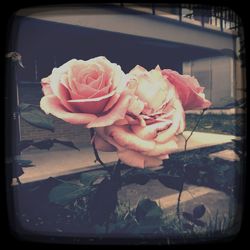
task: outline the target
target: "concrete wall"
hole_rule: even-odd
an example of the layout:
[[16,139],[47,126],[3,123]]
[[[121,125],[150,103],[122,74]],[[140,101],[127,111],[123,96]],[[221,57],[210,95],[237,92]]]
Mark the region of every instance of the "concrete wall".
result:
[[213,106],[223,106],[232,102],[237,99],[237,100],[242,98],[242,90],[237,90],[238,88],[243,87],[243,83],[242,70],[240,66],[240,62],[232,57],[222,56],[224,57],[213,57],[190,61],[183,63],[183,73],[192,75],[196,77],[200,82],[201,86],[205,87],[205,94],[208,99],[212,101]]
[[96,7],[90,7],[88,8],[80,6],[75,7],[69,7],[51,8],[45,7],[21,10],[17,13],[18,15],[32,17],[37,19],[81,26],[87,28],[92,28],[126,34],[150,38],[160,39],[166,41],[176,42],[218,50],[223,49],[234,49],[234,36],[232,35],[213,30],[200,27],[190,24],[181,22],[165,17],[157,16],[128,9],[116,7],[108,7],[104,8]]
[[[53,132],[46,130],[37,128],[29,124],[21,119],[20,130],[21,140],[27,140],[31,139],[35,140],[50,139],[59,139],[68,141],[69,140],[73,142],[79,146],[90,146],[90,139],[89,130],[84,128],[82,125],[72,125],[63,121],[63,120],[53,117],[55,132]],[[39,105],[42,94],[41,88],[39,84],[21,84],[19,87],[19,96],[20,102],[22,102]]]

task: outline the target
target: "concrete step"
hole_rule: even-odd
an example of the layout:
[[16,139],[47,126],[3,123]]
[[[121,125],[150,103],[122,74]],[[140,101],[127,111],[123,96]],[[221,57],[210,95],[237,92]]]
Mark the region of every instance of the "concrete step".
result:
[[[204,221],[207,225],[216,219],[222,221],[224,218],[229,219],[229,212],[232,207],[229,196],[222,192],[207,187],[190,185],[185,185],[181,196],[180,205],[180,212],[187,212],[192,213],[193,209],[197,206],[203,204],[207,210],[201,220]],[[119,198],[120,202],[129,203],[131,208],[135,208],[140,200],[146,198],[156,201],[163,210],[166,216],[175,216],[179,192],[176,190],[167,187],[162,184],[157,180],[151,180],[144,185],[134,184],[123,186],[119,193]]]
[[231,162],[238,161],[240,160],[238,155],[236,154],[234,150],[231,150],[227,149],[222,151],[221,151],[210,154],[209,153],[209,158],[213,160],[217,158],[217,159],[221,159],[226,160]]
[[[205,111],[204,115],[210,115],[208,114],[217,115],[230,115],[241,114],[245,114],[246,112],[246,110],[242,108],[231,108],[229,109],[209,109]],[[200,115],[202,112],[202,110],[191,110],[189,111],[184,112],[187,114],[193,114]]]
[[[23,151],[20,159],[30,160],[33,162],[34,166],[27,167],[23,168],[24,174],[20,176],[20,180],[22,183],[26,183],[45,179],[52,177],[67,175],[76,173],[88,170],[91,168],[98,168],[100,167],[99,163],[95,162],[95,158],[92,147],[81,148],[80,151],[69,149],[60,145],[56,145],[50,151],[44,150],[32,150],[34,149]],[[198,132],[194,132],[188,142],[187,146],[187,150],[190,150],[217,145],[231,142],[232,140],[238,138],[230,135],[225,135],[208,133]],[[118,160],[116,152],[99,152],[100,157],[104,163],[112,163]],[[178,142],[177,142],[179,146],[176,152],[182,152],[184,149],[185,140],[182,136],[178,136]],[[186,138],[190,135],[191,131],[185,131],[183,134]]]

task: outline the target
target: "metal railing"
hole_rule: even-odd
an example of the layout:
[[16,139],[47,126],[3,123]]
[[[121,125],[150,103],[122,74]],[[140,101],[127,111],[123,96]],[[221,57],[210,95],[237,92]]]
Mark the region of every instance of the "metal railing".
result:
[[212,6],[208,6],[193,4],[181,4],[177,5],[165,4],[158,4],[154,3],[150,4],[142,4],[138,3],[134,4],[130,3],[120,3],[120,7],[124,8],[135,9],[139,11],[150,13],[153,15],[156,15],[170,17],[170,16],[174,17],[181,22],[188,22],[188,19],[193,20],[192,24],[197,25],[208,28],[216,27],[219,31],[223,32],[233,30],[237,32],[240,25],[240,20],[236,13],[232,10],[224,7]]

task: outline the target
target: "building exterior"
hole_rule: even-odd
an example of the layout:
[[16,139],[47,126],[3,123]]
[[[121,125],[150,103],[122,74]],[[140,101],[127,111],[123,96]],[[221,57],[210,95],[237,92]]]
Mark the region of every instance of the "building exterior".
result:
[[[243,86],[241,67],[237,52],[239,39],[236,33],[228,28],[232,26],[231,22],[224,22],[224,29],[215,25],[216,18],[203,18],[193,11],[194,19],[186,18],[191,12],[186,8],[181,8],[181,14],[174,8],[153,8],[153,15],[150,7],[137,5],[127,5],[123,6],[108,6],[101,8],[81,8],[77,7],[53,9],[44,8],[33,10],[22,10],[18,12],[12,28],[12,40],[17,42],[13,46],[15,51],[19,51],[22,55],[25,68],[18,68],[16,74],[19,87],[19,102],[39,104],[42,94],[40,83],[41,78],[48,76],[54,68],[73,58],[86,60],[93,57],[102,55],[107,57],[112,62],[119,64],[126,73],[137,64],[141,65],[149,70],[159,64],[161,68],[170,68],[182,73],[194,75],[206,89],[206,94],[212,101],[214,106],[222,106],[236,99],[240,99],[242,95],[238,90]],[[36,140],[54,138],[65,140],[71,140],[81,146],[89,146],[90,139],[88,131],[81,126],[67,124],[63,121],[55,118],[55,133],[32,127],[23,120],[20,127],[21,140],[32,139]]]

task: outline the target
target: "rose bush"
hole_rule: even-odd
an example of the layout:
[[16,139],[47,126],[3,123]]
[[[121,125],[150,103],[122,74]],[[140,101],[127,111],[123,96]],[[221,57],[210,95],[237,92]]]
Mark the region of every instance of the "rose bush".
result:
[[112,63],[104,57],[100,56],[86,61],[73,59],[59,67],[53,69],[52,73],[47,77],[42,79],[42,87],[44,95],[41,100],[40,105],[43,110],[48,114],[51,114],[67,122],[74,124],[84,124],[88,127],[100,127],[113,124],[117,120],[123,118],[127,110],[130,98],[129,96],[124,94],[123,92],[126,82],[125,75],[119,65]]
[[110,151],[117,150],[118,156],[122,161],[128,165],[136,167],[150,167],[159,166],[162,162],[162,160],[168,158],[168,154],[177,150],[176,135],[183,132],[185,126],[184,111],[174,86],[165,79],[162,75],[159,67],[148,72],[147,70],[139,66],[137,66],[128,73],[127,95],[131,95],[132,97],[128,110],[124,119],[117,121],[114,125],[96,129],[95,144],[98,149],[104,151]]
[[194,109],[204,109],[210,106],[211,102],[205,99],[203,89],[195,78],[187,75],[182,75],[175,71],[168,69],[161,70],[159,66],[149,71],[138,65],[126,75],[117,64],[112,63],[104,57],[97,57],[86,61],[73,59],[58,68],[54,68],[50,76],[42,79],[42,86],[44,94],[40,104],[44,111],[73,124],[85,124],[87,128],[95,128],[95,135],[92,141],[100,151],[117,151],[119,159],[126,164],[135,167],[153,167],[161,165],[163,159],[167,159],[171,153],[177,150],[177,136],[185,130],[185,110]]
[[168,70],[161,70],[159,66],[149,72],[142,67],[138,65],[128,73],[127,95],[132,95],[131,101],[124,119],[117,121],[111,126],[96,129],[96,135],[94,140],[97,148],[102,151],[117,151],[119,157],[121,161],[130,166],[143,168],[146,167],[155,167],[161,165],[163,159],[167,159],[170,153],[174,152],[178,148],[177,141],[177,135],[183,132],[185,128],[185,115],[183,105],[185,109],[194,108],[207,108],[211,103],[205,99],[201,92],[204,89],[199,86],[198,82],[193,78],[180,75],[176,72]]

